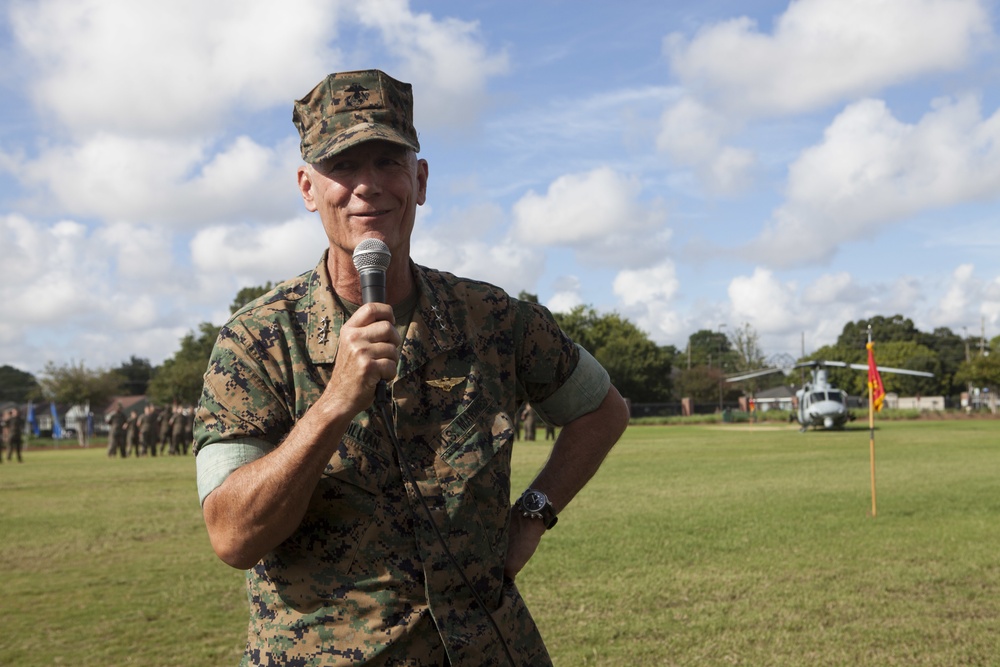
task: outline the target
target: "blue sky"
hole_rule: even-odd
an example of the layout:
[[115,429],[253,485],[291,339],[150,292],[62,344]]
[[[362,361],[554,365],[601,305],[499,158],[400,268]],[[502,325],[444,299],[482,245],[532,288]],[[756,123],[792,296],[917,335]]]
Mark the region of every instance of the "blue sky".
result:
[[293,177],[300,158],[290,107],[329,72],[377,67],[414,85],[417,126],[430,171],[428,203],[419,210],[412,255],[420,263],[499,284],[514,294],[526,289],[557,312],[582,304],[627,316],[659,343],[685,347],[689,334],[704,328],[732,332],[747,323],[758,332],[766,355],[798,354],[834,341],[845,323],[876,315],[904,314],[925,332],[938,327],[994,337],[1000,324],[1000,106],[996,2],[984,0],[860,0],[616,2],[513,2],[180,0],[7,0],[0,19],[0,241],[0,361],[37,374],[48,361],[112,368],[135,355],[160,364],[202,320],[222,324],[240,287],[288,278],[314,267],[326,243],[318,220],[302,208]]

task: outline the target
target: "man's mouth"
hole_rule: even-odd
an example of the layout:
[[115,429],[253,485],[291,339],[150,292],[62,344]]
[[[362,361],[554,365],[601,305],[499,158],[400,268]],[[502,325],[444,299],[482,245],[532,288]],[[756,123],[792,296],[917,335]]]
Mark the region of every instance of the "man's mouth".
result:
[[355,217],[370,218],[374,218],[384,216],[390,212],[387,210],[373,210],[369,211],[361,211],[351,214]]

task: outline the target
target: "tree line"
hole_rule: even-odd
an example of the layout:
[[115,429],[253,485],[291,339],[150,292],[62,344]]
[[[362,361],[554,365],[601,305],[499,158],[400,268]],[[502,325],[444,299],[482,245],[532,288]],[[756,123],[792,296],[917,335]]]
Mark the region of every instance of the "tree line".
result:
[[[654,343],[645,332],[617,313],[600,313],[590,306],[578,306],[567,313],[553,313],[565,332],[604,365],[620,392],[635,403],[666,403],[689,397],[697,403],[732,403],[742,394],[782,384],[801,385],[805,378],[795,371],[788,376],[777,374],[737,385],[725,381],[729,375],[775,366],[788,367],[799,361],[824,360],[863,364],[868,360],[865,345],[871,325],[878,365],[932,372],[933,378],[883,374],[886,391],[903,395],[944,396],[954,398],[970,387],[982,387],[994,392],[1000,385],[1000,354],[990,356],[990,350],[1000,349],[1000,335],[987,342],[979,337],[962,337],[945,327],[922,333],[904,315],[878,316],[846,324],[837,341],[798,359],[787,356],[777,360],[764,354],[757,332],[748,324],[716,330],[703,329],[691,334],[684,349]],[[39,378],[9,366],[0,366],[0,401],[52,400],[64,404],[90,403],[93,408],[102,407],[115,395],[145,395],[156,404],[195,404],[200,397],[203,375],[220,328],[210,323],[201,323],[196,331],[188,332],[180,341],[178,352],[158,366],[135,356],[111,369],[87,369],[82,362],[59,366],[49,361]],[[830,381],[854,396],[865,394],[867,374],[848,369],[828,368]],[[230,307],[230,313],[274,288],[271,283],[240,289]],[[538,303],[537,296],[523,291],[518,298]]]

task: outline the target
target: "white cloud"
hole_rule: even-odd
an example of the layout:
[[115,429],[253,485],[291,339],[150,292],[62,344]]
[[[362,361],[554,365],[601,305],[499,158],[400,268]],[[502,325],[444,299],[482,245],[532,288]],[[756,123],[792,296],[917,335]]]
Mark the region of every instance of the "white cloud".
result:
[[798,0],[776,19],[772,33],[761,31],[756,22],[745,16],[706,26],[689,38],[674,32],[663,41],[673,72],[684,88],[684,95],[664,111],[657,146],[680,164],[691,166],[710,193],[729,195],[746,190],[754,173],[757,157],[747,149],[728,145],[750,119],[809,112],[907,82],[925,74],[957,70],[971,61],[993,37],[987,10],[982,0]]
[[696,164],[708,161],[719,152],[723,138],[733,130],[732,123],[723,115],[690,96],[686,96],[669,106],[662,115],[660,132],[657,138],[657,147],[668,153],[681,164]]
[[119,132],[179,136],[223,127],[231,120],[233,107],[260,109],[301,96],[341,59],[328,45],[336,35],[338,2],[299,0],[274,3],[263,0],[177,0],[167,3],[144,0],[44,0],[13,5],[11,21],[16,41],[37,69],[34,93],[37,103],[78,136],[113,127]]
[[94,234],[95,241],[102,249],[101,255],[109,258],[113,257],[117,276],[124,286],[135,281],[144,280],[156,282],[167,281],[173,282],[176,271],[170,247],[172,237],[168,231],[158,227],[117,223],[97,230]]
[[772,34],[763,33],[754,21],[744,16],[703,28],[690,40],[675,32],[664,42],[673,70],[687,88],[713,106],[739,115],[782,114],[807,111],[859,95],[866,95],[926,73],[955,70],[970,61],[980,41],[992,36],[986,5],[979,0],[800,0],[790,3],[787,10],[776,20]]
[[88,313],[98,305],[97,281],[107,272],[99,255],[99,247],[88,238],[85,225],[72,221],[61,221],[46,227],[18,215],[0,217],[0,238],[4,241],[0,246],[0,296],[5,302],[19,305],[9,313],[16,325],[59,325],[78,315]]
[[239,137],[216,152],[204,142],[130,138],[101,132],[75,146],[52,148],[22,167],[22,180],[50,194],[58,211],[74,216],[85,217],[93,216],[114,221],[166,223],[179,228],[189,228],[212,222],[266,218],[287,213],[298,197],[295,182],[295,169],[298,163],[289,143],[274,149],[261,146],[247,137]]
[[412,243],[411,256],[421,264],[453,273],[457,275],[486,281],[499,286],[515,296],[521,291],[537,292],[536,284],[544,269],[544,257],[540,250],[508,238],[493,242],[482,240],[454,240],[443,233],[416,237]]
[[383,41],[382,48],[400,59],[399,72],[392,72],[397,78],[410,82],[419,93],[415,101],[415,124],[420,127],[427,123],[446,127],[455,123],[467,123],[481,111],[486,97],[486,85],[488,78],[508,72],[508,58],[505,52],[490,53],[485,46],[477,23],[449,18],[438,20],[428,13],[413,13],[407,0],[369,0],[352,6],[361,24],[379,30]]
[[627,269],[618,273],[613,282],[613,291],[626,306],[632,306],[643,303],[650,303],[655,301],[668,302],[672,300],[678,292],[679,284],[674,263],[668,260],[656,266],[644,269],[634,270]]
[[800,326],[803,321],[796,307],[796,284],[784,284],[769,270],[758,267],[751,276],[737,276],[730,283],[728,291],[732,312],[736,321],[745,321],[762,333],[784,331]]
[[963,264],[956,267],[942,286],[942,292],[936,300],[927,318],[933,327],[949,327],[956,332],[968,327],[969,331],[977,330],[984,322],[993,328],[1000,324],[1000,274],[991,278],[986,278],[976,272],[975,266],[971,264]]
[[578,306],[586,305],[581,295],[582,287],[580,280],[577,276],[571,275],[564,275],[557,279],[554,285],[555,292],[546,304],[550,311],[557,313],[568,313]]
[[876,235],[882,228],[904,217],[932,208],[983,198],[995,199],[1000,187],[1000,112],[983,119],[977,100],[969,96],[958,100],[940,100],[917,124],[908,124],[896,119],[881,100],[865,100],[848,106],[827,129],[822,143],[804,151],[790,167],[786,203],[775,211],[772,219],[752,247],[757,256],[777,266],[829,259],[842,243]]
[[224,293],[234,294],[240,287],[272,281],[281,282],[313,268],[329,244],[317,215],[305,215],[278,224],[256,225],[245,224],[208,227],[198,232],[190,243],[192,263],[204,282],[220,281]]
[[974,266],[970,264],[965,264],[958,267],[951,276],[951,282],[946,293],[938,304],[935,314],[938,321],[949,322],[960,321],[965,316],[969,309],[969,297],[977,297],[980,290],[972,282],[974,271]]
[[529,190],[513,207],[513,235],[519,240],[545,246],[570,246],[595,261],[614,265],[645,266],[663,256],[671,232],[664,227],[666,216],[657,203],[647,204],[639,200],[642,188],[638,179],[625,176],[607,167],[601,167],[586,173],[566,175],[554,180],[543,196]]
[[738,129],[739,123],[708,107],[688,95],[668,107],[661,118],[661,125],[657,140],[657,148],[666,153],[681,166],[692,166],[697,168],[699,175],[710,191],[719,194],[733,194],[745,189],[749,183],[752,170],[756,164],[756,158],[752,151],[724,145],[724,140]]
[[803,291],[802,299],[805,304],[823,306],[858,298],[859,288],[850,274],[846,272],[839,272],[835,274],[823,275]]
[[710,190],[718,194],[735,194],[746,190],[751,184],[754,170],[757,164],[756,156],[752,151],[730,146],[726,146],[714,157],[708,167],[707,172],[703,177]]
[[626,269],[619,272],[613,282],[613,290],[622,305],[622,313],[635,322],[637,327],[648,334],[655,341],[669,340],[677,336],[682,330],[684,323],[675,308],[674,301],[678,294],[680,285],[674,262],[668,259],[652,267],[634,270]]
[[[903,276],[886,283],[862,283],[846,272],[818,275],[810,283],[802,285],[768,269],[758,268],[749,276],[737,276],[730,282],[728,313],[704,315],[699,320],[710,323],[722,319],[731,323],[749,323],[761,336],[762,346],[767,354],[786,353],[799,357],[804,342],[806,353],[835,342],[847,323],[868,319],[876,315],[889,316],[900,313],[913,320],[919,330],[929,332],[941,326],[960,333],[967,327],[971,332],[985,322],[988,331],[1000,324],[1000,275],[989,278],[977,273],[972,264],[960,264],[943,280]],[[715,328],[708,324],[697,328]]]

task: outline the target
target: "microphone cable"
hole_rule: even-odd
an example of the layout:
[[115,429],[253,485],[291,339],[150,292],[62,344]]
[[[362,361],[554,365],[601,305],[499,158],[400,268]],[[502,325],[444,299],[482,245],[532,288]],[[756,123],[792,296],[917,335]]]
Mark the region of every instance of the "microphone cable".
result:
[[[390,411],[391,402],[385,380],[381,380],[377,386],[374,406],[388,434],[397,455],[399,466],[407,483],[412,486],[425,515],[448,559],[460,576],[462,581],[472,593],[476,603],[482,608],[506,655],[507,660],[512,667],[518,667],[497,622],[482,598],[449,548],[446,541],[434,519],[430,508],[411,472],[409,462],[404,453],[402,446],[396,433]],[[408,503],[414,522],[419,522],[420,518],[412,504]]]
[[[518,667],[500,629],[489,608],[485,603],[450,550],[416,481],[395,430],[390,410],[393,403],[390,397],[386,380],[380,380],[376,387],[374,403],[375,411],[380,418],[395,450],[399,466],[405,481],[412,486],[425,515],[448,560],[458,573],[462,581],[470,590],[476,603],[483,609],[505,653],[511,667]],[[387,244],[379,239],[371,237],[362,240],[354,249],[352,259],[358,272],[363,304],[374,302],[387,303],[387,270],[391,260],[391,253]],[[408,503],[415,527],[420,521],[420,517],[412,503]]]

